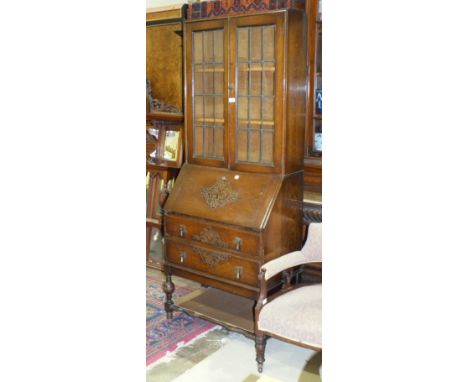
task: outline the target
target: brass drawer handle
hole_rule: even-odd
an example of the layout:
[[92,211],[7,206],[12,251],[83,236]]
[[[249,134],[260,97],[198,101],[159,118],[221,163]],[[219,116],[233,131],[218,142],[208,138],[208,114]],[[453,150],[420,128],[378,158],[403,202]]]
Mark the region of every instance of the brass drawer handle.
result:
[[180,255],[180,263],[182,263],[183,264],[187,256],[188,255],[184,252],[181,252]]
[[241,238],[237,237],[235,237],[234,240],[235,249],[236,251],[240,251],[241,250],[242,240]]
[[243,271],[243,267],[239,266],[236,266],[235,269],[235,275],[236,279],[241,279]]
[[187,232],[187,230],[185,226],[186,225],[179,225],[179,235],[180,237],[184,237]]

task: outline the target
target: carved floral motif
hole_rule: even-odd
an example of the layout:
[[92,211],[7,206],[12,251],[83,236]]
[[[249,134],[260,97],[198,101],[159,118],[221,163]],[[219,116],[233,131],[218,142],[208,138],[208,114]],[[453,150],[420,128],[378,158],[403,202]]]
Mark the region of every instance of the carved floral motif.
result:
[[227,204],[234,202],[238,199],[238,192],[234,191],[228,179],[223,176],[217,180],[215,184],[209,187],[202,188],[201,195],[205,201],[207,205],[211,208],[215,208],[222,207]]
[[194,240],[199,241],[203,243],[210,244],[219,247],[224,248],[228,248],[228,244],[225,242],[221,240],[219,233],[215,231],[211,228],[205,228],[201,231],[200,235],[195,235],[191,238]]
[[224,254],[221,254],[207,251],[197,247],[192,247],[193,252],[199,255],[201,259],[208,267],[212,267],[223,261],[226,261],[228,258],[228,256]]

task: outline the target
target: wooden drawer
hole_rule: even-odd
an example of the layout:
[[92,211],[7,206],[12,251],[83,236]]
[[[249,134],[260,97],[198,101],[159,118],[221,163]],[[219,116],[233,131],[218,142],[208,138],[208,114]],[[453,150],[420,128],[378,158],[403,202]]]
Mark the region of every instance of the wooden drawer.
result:
[[188,269],[193,269],[216,277],[254,286],[258,285],[259,264],[257,262],[244,259],[233,256],[221,250],[210,250],[202,246],[197,246],[195,242],[193,245],[183,243],[176,239],[172,240],[166,237],[166,260],[175,265],[181,266]]
[[186,218],[178,216],[168,215],[165,220],[165,237],[177,237],[192,241],[200,242],[211,247],[216,250],[230,249],[239,253],[254,256],[258,256],[260,247],[260,234],[251,233],[247,231],[239,230],[220,224],[203,222],[196,219]]

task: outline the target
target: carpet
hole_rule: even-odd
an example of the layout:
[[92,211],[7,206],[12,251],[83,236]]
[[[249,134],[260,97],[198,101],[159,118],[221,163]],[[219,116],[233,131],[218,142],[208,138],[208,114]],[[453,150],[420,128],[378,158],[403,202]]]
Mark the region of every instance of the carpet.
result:
[[[161,287],[162,277],[157,277],[147,276],[146,297],[147,302],[146,311],[146,364],[147,366],[175,350],[180,346],[190,341],[196,337],[214,327],[215,325],[199,318],[193,317],[181,312],[174,312],[174,316],[172,320],[167,320],[164,308],[165,295]],[[176,286],[173,296],[173,299],[186,295],[194,291],[186,287]]]

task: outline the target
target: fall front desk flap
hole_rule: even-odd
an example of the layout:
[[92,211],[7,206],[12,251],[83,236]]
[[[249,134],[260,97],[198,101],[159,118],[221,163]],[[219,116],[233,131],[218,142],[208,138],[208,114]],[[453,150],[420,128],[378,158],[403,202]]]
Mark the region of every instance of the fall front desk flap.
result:
[[258,230],[264,229],[281,186],[282,180],[281,176],[269,174],[254,174],[188,164],[184,164],[178,176],[173,189],[164,207],[165,213],[175,213]]

